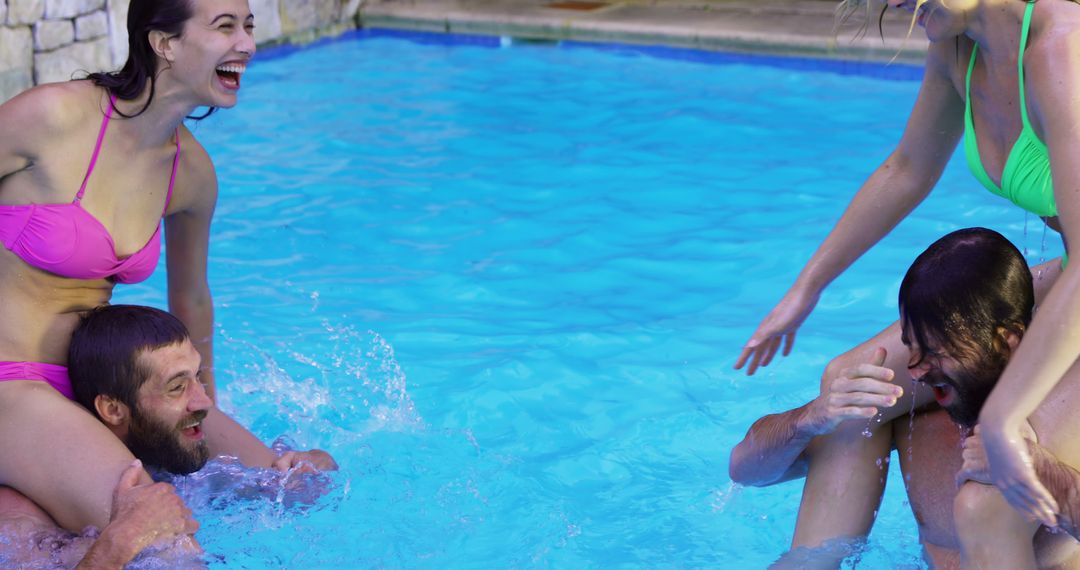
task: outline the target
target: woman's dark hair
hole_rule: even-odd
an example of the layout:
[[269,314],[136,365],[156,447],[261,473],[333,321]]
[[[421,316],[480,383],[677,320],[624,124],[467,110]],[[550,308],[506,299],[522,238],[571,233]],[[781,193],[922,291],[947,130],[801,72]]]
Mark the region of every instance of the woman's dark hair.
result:
[[960,361],[982,354],[1002,353],[1007,349],[1001,332],[1006,331],[1022,336],[1032,317],[1034,298],[1032,275],[1024,258],[1017,248],[999,233],[985,228],[970,228],[955,231],[936,241],[915,260],[902,281],[899,294],[899,302],[904,338],[915,341],[920,349],[919,362],[911,362],[911,366],[917,365],[930,353],[941,349]]
[[[158,59],[150,44],[149,34],[156,29],[173,37],[181,36],[185,22],[193,16],[191,0],[131,0],[128,11],[127,23],[129,52],[127,60],[121,70],[114,72],[102,72],[89,74],[87,78],[95,84],[104,88],[111,94],[122,100],[137,99],[149,82],[150,92],[144,107],[132,115],[123,114],[113,103],[113,110],[121,116],[130,118],[143,114],[153,101],[158,70]],[[200,120],[210,115],[215,110],[212,108],[202,116],[189,118]]]
[[135,410],[138,391],[152,373],[139,363],[139,355],[143,352],[181,343],[189,337],[186,327],[174,316],[164,311],[149,307],[129,305],[107,305],[91,310],[83,316],[73,333],[68,354],[69,373],[76,400],[96,415],[94,401],[98,395],[111,396]]

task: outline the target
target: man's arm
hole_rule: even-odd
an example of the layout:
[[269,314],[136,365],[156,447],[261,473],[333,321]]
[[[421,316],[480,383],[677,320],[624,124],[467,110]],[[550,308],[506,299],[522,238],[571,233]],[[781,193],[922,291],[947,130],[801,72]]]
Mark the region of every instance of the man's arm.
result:
[[1080,522],[1080,472],[1061,461],[1048,450],[1037,443],[1029,440],[1029,451],[1032,457],[1037,475],[1042,483],[1050,492],[1058,503],[1060,510],[1057,517],[1058,526],[1075,538],[1080,539],[1080,530],[1078,526]]
[[892,383],[893,372],[881,366],[886,356],[886,350],[879,348],[875,352],[871,362],[843,370],[816,399],[798,408],[760,418],[753,424],[744,439],[732,450],[729,467],[729,475],[733,481],[745,485],[766,486],[806,476],[809,458],[806,450],[815,437],[833,432],[843,421],[856,418],[869,419],[874,417],[880,408],[894,405],[902,390]]
[[777,414],[767,415],[755,421],[744,438],[731,452],[729,475],[734,482],[752,486],[766,486],[806,476],[808,461],[805,451],[810,442],[817,434],[807,429],[806,417],[813,401],[803,406]]

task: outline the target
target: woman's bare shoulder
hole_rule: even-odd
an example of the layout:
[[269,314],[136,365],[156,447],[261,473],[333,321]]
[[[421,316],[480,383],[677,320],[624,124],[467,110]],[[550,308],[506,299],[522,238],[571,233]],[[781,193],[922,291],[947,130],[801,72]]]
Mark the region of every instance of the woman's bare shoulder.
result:
[[184,210],[193,210],[212,209],[216,202],[217,190],[217,178],[215,168],[211,158],[205,148],[195,137],[187,126],[181,125],[180,130],[181,159],[178,168],[176,194],[177,206]]
[[58,137],[64,137],[85,127],[87,121],[99,121],[104,114],[102,90],[88,81],[70,81],[63,83],[48,83],[34,87],[15,96],[0,107],[0,130],[18,134],[18,139],[23,141],[23,146],[29,149],[40,144],[49,144]]
[[180,128],[180,141],[182,150],[181,161],[181,167],[191,182],[197,185],[204,186],[209,183],[216,183],[216,172],[211,157],[205,148],[196,138],[187,126],[183,125]]
[[1037,115],[1041,117],[1053,116],[1055,120],[1080,120],[1080,106],[1076,103],[1080,94],[1080,4],[1076,4],[1075,13],[1060,20],[1049,21],[1029,43],[1024,55],[1024,75],[1027,88],[1034,96],[1034,107]]
[[99,117],[103,116],[106,100],[103,95],[103,90],[88,81],[71,81],[67,82],[44,84],[28,89],[5,103],[0,108],[5,121],[17,128],[22,125],[35,127],[27,131],[20,129],[20,134],[31,134],[35,131],[56,134],[61,134],[82,126],[95,115]]

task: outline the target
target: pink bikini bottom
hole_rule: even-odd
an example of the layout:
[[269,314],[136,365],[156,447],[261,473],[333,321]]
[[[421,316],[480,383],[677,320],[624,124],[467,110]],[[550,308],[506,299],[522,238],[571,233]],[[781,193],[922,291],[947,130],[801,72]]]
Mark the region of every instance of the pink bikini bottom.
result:
[[44,381],[70,400],[74,400],[74,392],[65,366],[44,363],[30,362],[0,362],[0,382],[16,380],[27,380]]

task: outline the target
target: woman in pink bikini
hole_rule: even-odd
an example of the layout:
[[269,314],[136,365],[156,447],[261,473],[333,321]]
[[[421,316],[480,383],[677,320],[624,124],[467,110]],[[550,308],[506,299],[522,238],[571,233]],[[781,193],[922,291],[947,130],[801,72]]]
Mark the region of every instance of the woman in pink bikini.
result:
[[[211,347],[213,310],[206,274],[209,228],[219,188],[210,157],[182,122],[198,107],[227,108],[235,105],[245,67],[254,53],[253,17],[246,0],[132,0],[128,13],[129,58],[121,71],[70,82],[36,86],[0,106],[0,256],[0,484],[16,488],[48,512],[60,526],[76,532],[91,524],[102,529],[110,519],[113,492],[120,475],[134,457],[101,423],[73,401],[65,363],[70,336],[82,312],[110,301],[114,284],[144,281],[154,270],[160,254],[161,220],[165,220],[169,307],[188,327],[207,368],[201,378],[211,398],[214,394]],[[213,454],[235,455],[248,465],[286,469],[302,459],[331,468],[330,457],[319,450],[277,456],[249,432],[214,408],[200,427]],[[203,390],[197,382],[184,390]]]

